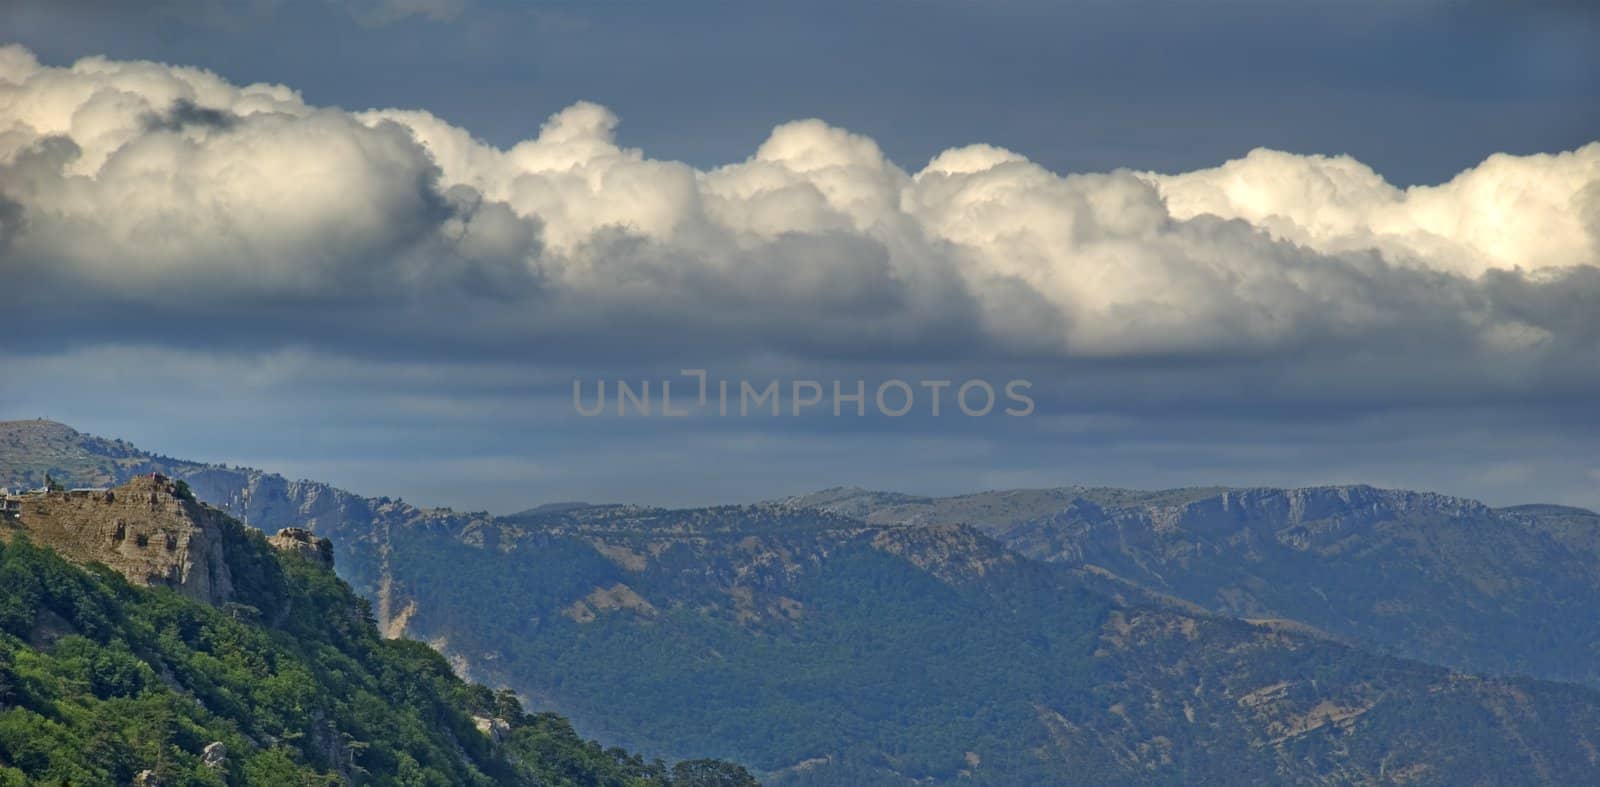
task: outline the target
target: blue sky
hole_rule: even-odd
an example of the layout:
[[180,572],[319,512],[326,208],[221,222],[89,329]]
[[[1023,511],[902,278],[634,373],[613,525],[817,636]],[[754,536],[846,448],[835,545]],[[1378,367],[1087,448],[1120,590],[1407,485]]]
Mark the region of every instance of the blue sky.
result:
[[[1110,3],[506,3],[454,0],[22,3],[0,9],[15,95],[0,94],[0,270],[12,284],[0,417],[48,416],[169,454],[254,465],[408,499],[500,511],[567,499],[686,503],[757,499],[844,483],[936,493],[1008,486],[1370,483],[1438,489],[1504,503],[1544,500],[1599,506],[1596,238],[1600,207],[1600,16],[1578,2]],[[662,382],[687,366],[736,380],[1030,379],[1038,410],[1028,418],[936,418],[919,406],[908,418],[578,418],[570,403],[573,378]]]

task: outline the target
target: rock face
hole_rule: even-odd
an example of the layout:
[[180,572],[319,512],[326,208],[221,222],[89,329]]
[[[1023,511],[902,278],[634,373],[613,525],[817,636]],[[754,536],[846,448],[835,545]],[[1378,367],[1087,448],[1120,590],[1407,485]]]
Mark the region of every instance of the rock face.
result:
[[268,540],[273,547],[281,551],[298,554],[332,571],[334,564],[333,543],[328,539],[318,537],[304,528],[283,528]]
[[218,606],[232,599],[233,583],[223,552],[226,515],[197,503],[180,484],[160,475],[141,475],[113,489],[37,493],[19,497],[16,514],[4,523],[0,536],[21,530],[36,542],[47,544],[75,563],[99,562],[113,569],[137,584],[169,587],[192,599]]
[[510,733],[510,726],[504,719],[479,715],[475,715],[473,719],[476,729],[496,743],[501,743]]
[[202,765],[211,769],[223,768],[226,764],[228,753],[226,745],[220,741],[209,743],[203,750],[201,760]]
[[[446,535],[479,546],[496,548],[500,532],[488,514],[421,508],[387,498],[367,498],[322,483],[291,479],[257,470],[187,461],[141,451],[126,442],[95,437],[53,421],[0,421],[0,486],[27,489],[37,488],[49,472],[69,486],[106,486],[158,473],[186,483],[198,499],[247,524],[270,533],[294,527],[332,539],[341,577],[374,602],[380,626],[397,636],[406,630],[408,604],[402,599],[391,601],[387,555],[392,549],[391,534]],[[0,510],[0,528],[14,514]]]

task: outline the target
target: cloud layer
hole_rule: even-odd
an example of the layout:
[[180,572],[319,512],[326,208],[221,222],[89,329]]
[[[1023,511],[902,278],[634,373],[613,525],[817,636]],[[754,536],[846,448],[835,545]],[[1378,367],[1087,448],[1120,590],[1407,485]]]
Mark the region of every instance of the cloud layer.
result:
[[[1057,174],[1012,151],[980,144],[944,151],[913,172],[889,160],[874,140],[812,119],[779,125],[742,161],[705,169],[651,157],[618,141],[618,117],[595,103],[567,106],[522,142],[497,148],[425,111],[311,106],[290,86],[235,84],[196,68],[94,58],[52,68],[18,46],[0,48],[0,330],[0,416],[51,415],[168,451],[330,477],[378,495],[413,490],[436,501],[511,510],[544,498],[594,497],[693,503],[776,495],[847,482],[932,491],[1084,481],[1127,484],[1372,482],[1438,488],[1511,502],[1542,498],[1594,505],[1592,445],[1600,425],[1600,142],[1555,155],[1493,156],[1439,185],[1399,189],[1356,159],[1261,150],[1199,172]],[[572,376],[657,378],[702,366],[721,376],[1031,378],[1039,413],[1031,419],[577,419],[569,409]],[[486,481],[481,459],[498,456],[514,477]],[[449,9],[456,3],[380,2],[370,9]]]
[[69,345],[115,340],[312,344],[345,353],[445,350],[488,357],[710,354],[718,358],[772,355],[822,362],[841,359],[1079,361],[1175,359],[1216,363],[1255,358],[1354,363],[1433,358],[1465,379],[1484,365],[1503,371],[1492,384],[1570,389],[1596,380],[1600,297],[1600,142],[1555,155],[1494,156],[1441,185],[1400,190],[1356,160],[1259,150],[1215,168],[1174,175],[1128,171],[1059,175],[1007,150],[980,144],[944,151],[916,173],[899,168],[870,139],[813,119],[781,124],[746,160],[703,171],[618,144],[616,116],[600,105],[580,102],[553,115],[532,138],[501,150],[422,110],[353,111],[309,105],[288,86],[232,84],[205,70],[89,57],[64,68],[43,66],[25,48],[0,48],[0,267],[20,308],[13,313]]

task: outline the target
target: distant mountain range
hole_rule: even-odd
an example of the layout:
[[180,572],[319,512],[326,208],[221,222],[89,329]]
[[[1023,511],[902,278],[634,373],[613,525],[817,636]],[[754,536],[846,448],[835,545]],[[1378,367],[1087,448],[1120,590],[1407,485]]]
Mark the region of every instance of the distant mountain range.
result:
[[1352,486],[1299,489],[1196,489],[1155,492],[1086,488],[1008,491],[932,499],[841,488],[792,499],[790,504],[851,516],[878,525],[970,524],[1022,556],[1070,567],[1087,585],[1126,599],[1169,603],[1245,619],[1286,621],[1349,643],[1468,671],[1526,675],[1600,686],[1600,617],[1587,611],[1600,609],[1600,515],[1581,509],[1543,504],[1494,509],[1475,501],[1427,493]]
[[46,421],[0,423],[0,485],[37,486],[46,472],[70,485],[99,486],[156,470],[185,481],[197,496],[261,528],[302,527],[332,539],[339,573],[372,602],[382,631],[435,643],[463,676],[515,690],[532,707],[567,713],[581,732],[658,757],[723,757],[750,765],[769,784],[1267,783],[1578,784],[1600,769],[1600,683],[1600,516],[1554,505],[1496,509],[1453,497],[1361,487],[1137,491],[1072,487],[927,498],[844,488],[756,505],[679,510],[561,503],[505,517],[424,509],[261,472],[164,458]]

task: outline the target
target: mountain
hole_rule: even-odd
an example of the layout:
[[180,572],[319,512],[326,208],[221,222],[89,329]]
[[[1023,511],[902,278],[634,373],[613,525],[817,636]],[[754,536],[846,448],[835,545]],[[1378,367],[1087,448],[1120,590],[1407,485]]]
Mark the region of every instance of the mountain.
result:
[[[183,481],[197,498],[252,526],[271,531],[292,527],[309,530],[332,541],[340,574],[360,595],[374,600],[379,623],[387,630],[403,605],[390,605],[385,562],[391,532],[436,531],[469,541],[492,537],[496,527],[489,515],[418,507],[388,497],[366,498],[320,482],[291,479],[254,469],[188,461],[141,451],[125,442],[88,435],[63,424],[46,420],[0,421],[0,487],[27,489],[41,487],[47,475],[70,486],[103,487],[155,472]],[[403,621],[391,634],[403,632]]]
[[[492,551],[466,546],[432,556],[397,546],[393,567],[424,610],[411,620],[416,631],[447,632],[457,652],[476,652],[473,671],[564,711],[600,736],[650,751],[688,744],[748,763],[772,784],[1267,783],[1552,783],[1597,768],[1585,742],[1600,739],[1594,692],[1547,683],[1483,679],[1366,652],[1276,626],[1119,603],[1084,587],[1066,567],[1023,559],[973,528],[961,525],[877,526],[807,508],[762,504],[679,511],[612,507],[507,521],[514,536]],[[626,698],[630,712],[597,717]]]
[[1523,675],[1600,685],[1600,585],[1600,515],[1578,508],[1539,506],[1494,509],[1475,501],[1428,493],[1349,486],[1300,489],[1196,489],[1147,492],[1083,487],[984,493],[944,498],[913,497],[843,489],[792,499],[787,503],[855,516],[873,524],[971,524],[1023,556],[1071,567],[1087,584],[1124,597],[1167,601],[1238,618],[1291,621],[1350,643],[1468,671]]
[[187,488],[157,475],[140,476],[114,489],[64,491],[59,493],[23,495],[11,499],[9,524],[27,531],[34,539],[49,544],[64,557],[78,563],[97,563],[111,568],[138,584],[168,587],[182,596],[215,606],[234,601],[234,581],[225,552],[231,546],[240,550],[237,529],[221,512],[198,503]]
[[[153,464],[185,479],[199,498],[217,500],[262,522],[340,534],[334,549],[339,571],[376,605],[383,630],[436,644],[461,675],[514,690],[528,706],[566,714],[583,733],[657,757],[722,757],[746,763],[775,785],[1099,783],[1584,784],[1600,763],[1600,695],[1585,688],[1522,678],[1482,677],[1395,656],[1292,615],[1231,616],[1177,575],[1208,563],[1180,553],[1186,542],[1216,561],[1235,555],[1239,584],[1270,600],[1306,579],[1262,564],[1296,554],[1327,562],[1328,544],[1352,537],[1339,556],[1358,567],[1373,554],[1369,584],[1406,576],[1399,553],[1420,560],[1459,560],[1462,537],[1430,551],[1397,552],[1410,540],[1371,541],[1397,516],[1427,536],[1419,511],[1501,527],[1506,539],[1543,534],[1581,563],[1585,512],[1536,508],[1502,512],[1424,495],[1381,502],[1358,497],[1329,514],[1338,497],[1288,495],[1281,529],[1263,524],[1279,504],[1264,489],[1248,507],[1218,488],[1162,492],[1068,489],[939,500],[847,489],[767,504],[674,510],[635,506],[553,506],[503,518],[423,509],[251,471],[139,455],[111,457],[99,442],[55,424],[0,425],[0,484],[44,471],[79,484],[85,469],[116,474]],[[1102,512],[1146,512],[1150,523],[1094,520],[1099,563],[1071,555],[1068,529],[1054,548],[1054,521],[1081,522],[1089,505]],[[1395,586],[1419,607],[1395,639],[1428,637],[1430,617],[1426,587]],[[48,431],[49,459],[7,456],[6,433]],[[1557,593],[1529,573],[1505,601]],[[1413,570],[1427,580],[1469,572],[1464,562]],[[1256,574],[1289,588],[1263,589]],[[1159,550],[1171,538],[1176,558]]]
[[474,785],[692,785],[736,787],[755,783],[737,766],[704,760],[671,767],[581,740],[564,719],[551,714],[527,714],[513,695],[462,682],[440,655],[420,643],[380,638],[366,603],[332,574],[330,544],[304,531],[284,531],[270,538],[198,502],[181,482],[148,475],[108,490],[52,492],[11,497],[0,519],[0,772],[0,784],[144,785],[431,784]]

